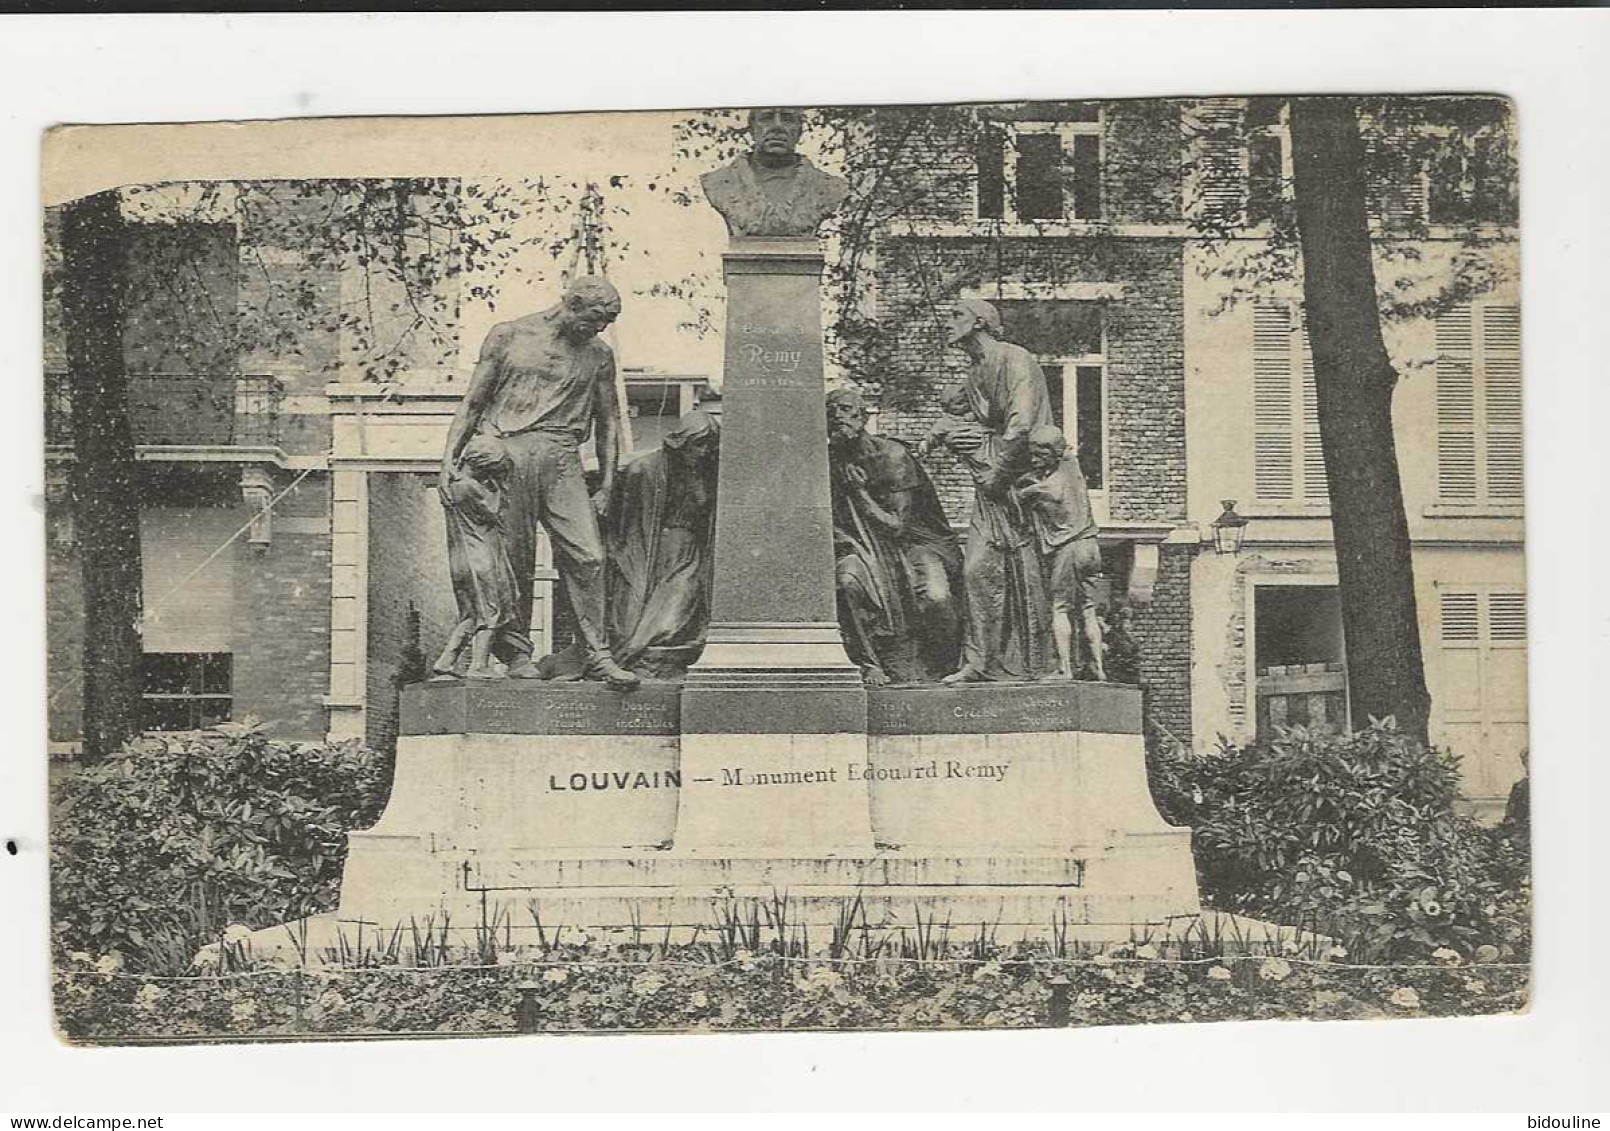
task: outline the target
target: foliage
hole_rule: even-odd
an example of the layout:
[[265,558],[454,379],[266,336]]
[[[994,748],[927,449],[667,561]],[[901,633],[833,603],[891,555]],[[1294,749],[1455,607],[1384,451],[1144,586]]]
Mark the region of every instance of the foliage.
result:
[[967,958],[909,959],[798,958],[739,950],[727,957],[696,947],[613,946],[600,939],[581,945],[497,949],[491,963],[420,966],[317,966],[304,968],[264,963],[231,975],[164,979],[129,975],[86,954],[58,969],[55,980],[59,1024],[74,1039],[116,1041],[131,1038],[195,1039],[206,1036],[337,1036],[376,1033],[507,1033],[515,1030],[522,997],[528,998],[540,1031],[1027,1028],[1063,1023],[1083,1025],[1287,1018],[1340,1019],[1497,1013],[1524,1008],[1528,988],[1524,966],[1464,963],[1453,956],[1416,968],[1376,968],[1265,953],[1188,959],[1152,944],[1124,945],[1080,957],[1059,957],[1043,945],[992,946]]
[[1526,838],[1508,825],[1488,830],[1460,809],[1458,758],[1410,739],[1389,720],[1339,736],[1292,727],[1271,743],[1241,749],[1226,745],[1202,757],[1179,751],[1152,759],[1153,788],[1160,807],[1172,822],[1191,827],[1202,892],[1214,906],[1296,925],[1336,938],[1362,958],[1396,960],[1421,958],[1447,948],[1461,955],[1525,956],[1530,950],[1530,882]]
[[345,853],[345,833],[377,820],[386,786],[380,758],[356,744],[289,744],[272,741],[254,724],[228,724],[209,731],[151,735],[128,744],[114,757],[70,772],[53,803],[52,880],[54,935],[57,950],[123,954],[137,968],[160,972],[188,969],[194,954],[231,924],[263,927],[334,907]]

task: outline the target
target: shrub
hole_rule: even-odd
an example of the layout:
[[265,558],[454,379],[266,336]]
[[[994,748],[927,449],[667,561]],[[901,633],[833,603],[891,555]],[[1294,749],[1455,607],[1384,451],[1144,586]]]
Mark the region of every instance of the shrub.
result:
[[134,967],[160,973],[182,971],[200,947],[216,940],[230,923],[259,928],[334,907],[345,853],[345,833],[377,820],[386,784],[380,759],[354,742],[334,745],[275,743],[253,724],[230,724],[207,731],[155,735],[134,740],[111,759],[79,769],[60,784],[53,799],[52,892],[55,943],[59,952],[123,953]]
[[1271,743],[1240,749],[1225,745],[1205,756],[1181,755],[1153,758],[1154,792],[1168,819],[1193,828],[1199,878],[1205,898],[1219,907],[1306,927],[1339,938],[1362,958],[1401,960],[1422,958],[1448,948],[1469,959],[1485,946],[1508,958],[1529,950],[1529,870],[1524,839],[1509,828],[1487,829],[1459,810],[1459,760],[1443,751],[1424,747],[1388,722],[1336,736],[1292,727]]

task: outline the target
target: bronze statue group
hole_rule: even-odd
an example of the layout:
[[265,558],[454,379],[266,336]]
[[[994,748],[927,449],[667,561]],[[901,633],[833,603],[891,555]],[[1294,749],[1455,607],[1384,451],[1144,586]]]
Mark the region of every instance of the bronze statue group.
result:
[[[699,658],[709,618],[720,424],[703,410],[687,414],[657,448],[619,466],[614,356],[596,335],[620,313],[620,297],[605,279],[576,279],[557,307],[496,327],[489,335],[448,438],[439,483],[459,619],[433,669],[436,679],[558,678],[600,680],[624,690],[646,678],[675,679]],[[947,324],[948,340],[973,362],[965,382],[944,392],[943,414],[917,448],[866,431],[866,409],[858,392],[844,387],[827,394],[827,410],[839,619],[847,651],[870,685],[1107,677],[1095,590],[1102,563],[1086,481],[1053,416],[1043,372],[1028,351],[1002,340],[999,314],[987,301],[962,299]],[[550,537],[576,630],[569,647],[535,659],[529,626],[539,524]],[[974,480],[974,509],[964,541],[952,531],[922,458],[943,447],[960,459]],[[595,489],[589,491],[580,449],[591,434],[600,466]]]
[[[687,415],[657,449],[618,467],[618,405],[613,354],[596,336],[621,313],[621,297],[605,279],[587,276],[571,283],[558,306],[493,328],[448,435],[439,481],[459,620],[434,668],[434,679],[594,679],[628,690],[645,678],[676,678],[700,657],[710,617],[719,424],[703,411]],[[1003,341],[1000,314],[986,301],[963,298],[948,319],[946,339],[972,361],[966,382],[945,392],[942,416],[916,450],[866,431],[867,414],[859,393],[841,388],[826,396],[838,616],[847,652],[869,686],[1108,676],[1095,591],[1102,564],[1087,484],[1054,418],[1043,371],[1026,349]],[[707,199],[725,220],[733,237],[815,241],[816,228],[845,201],[849,186],[797,153],[805,116],[795,108],[760,108],[749,112],[750,151],[700,179]],[[539,526],[547,531],[575,624],[575,640],[563,650],[534,659],[530,625]],[[942,448],[958,457],[973,477],[975,506],[965,540],[957,540],[920,458]],[[1107,644],[1118,679],[1134,680],[1134,643],[1120,618]],[[590,434],[598,456],[598,482],[589,490],[580,452]]]

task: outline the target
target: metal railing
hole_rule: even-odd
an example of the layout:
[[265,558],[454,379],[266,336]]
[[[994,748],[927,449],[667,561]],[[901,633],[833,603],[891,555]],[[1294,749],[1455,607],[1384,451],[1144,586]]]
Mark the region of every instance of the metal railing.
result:
[[[128,378],[130,421],[136,444],[149,446],[272,447],[280,443],[280,415],[284,384],[274,376],[245,374],[131,373]],[[46,373],[46,439],[48,445],[63,446],[73,443],[73,382],[66,372]]]

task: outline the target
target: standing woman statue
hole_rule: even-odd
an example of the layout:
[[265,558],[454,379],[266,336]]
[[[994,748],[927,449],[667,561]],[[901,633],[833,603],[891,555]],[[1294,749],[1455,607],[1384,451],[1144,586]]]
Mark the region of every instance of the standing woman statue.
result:
[[[608,647],[605,622],[605,555],[598,519],[607,512],[617,470],[619,412],[612,350],[595,336],[618,317],[622,304],[615,288],[603,278],[587,276],[572,281],[558,306],[494,327],[486,339],[467,392],[450,428],[438,485],[449,502],[466,445],[481,435],[499,440],[510,466],[503,487],[502,537],[517,587],[514,615],[494,646],[512,678],[540,678],[529,633],[538,526],[545,528],[555,548],[557,569],[575,614],[579,641],[586,655],[585,676],[624,690],[638,685],[640,679],[615,663]],[[579,448],[590,433],[594,436],[601,473],[600,489],[589,499]]]

